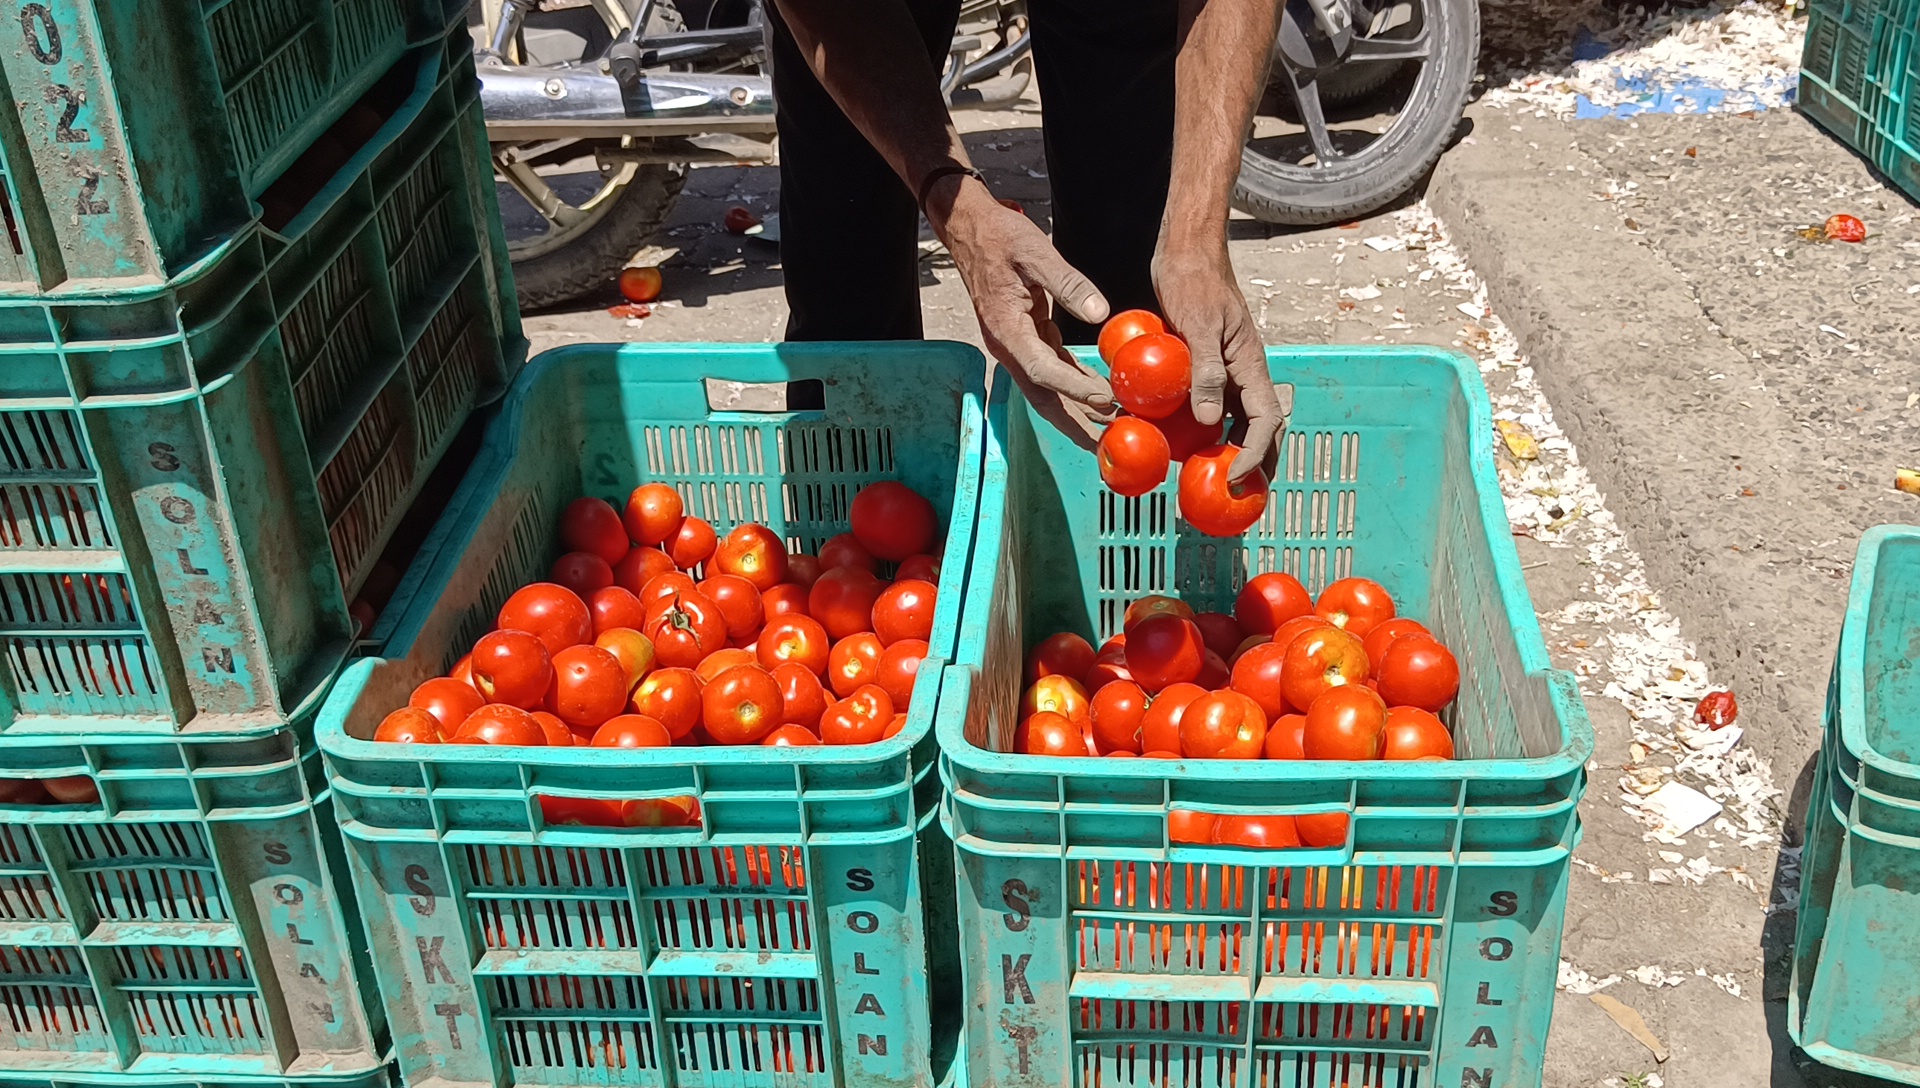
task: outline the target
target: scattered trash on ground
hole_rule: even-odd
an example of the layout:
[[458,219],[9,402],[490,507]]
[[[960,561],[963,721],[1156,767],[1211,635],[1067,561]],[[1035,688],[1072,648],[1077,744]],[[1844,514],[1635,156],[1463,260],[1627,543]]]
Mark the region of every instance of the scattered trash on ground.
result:
[[745,207],[736,205],[727,209],[723,217],[723,225],[728,232],[738,235],[746,234],[751,228],[761,225],[761,219]]
[[1602,993],[1593,993],[1588,998],[1618,1025],[1651,1053],[1657,1063],[1665,1063],[1671,1054],[1654,1033],[1649,1029],[1641,1015],[1629,1006],[1609,995]]
[[1896,490],[1910,494],[1920,495],[1920,470],[1905,468],[1897,468],[1895,475],[1894,486]]
[[1722,690],[1711,692],[1702,698],[1696,706],[1694,717],[1694,721],[1707,725],[1710,730],[1718,730],[1732,724],[1737,718],[1739,711],[1737,699],[1731,691]]

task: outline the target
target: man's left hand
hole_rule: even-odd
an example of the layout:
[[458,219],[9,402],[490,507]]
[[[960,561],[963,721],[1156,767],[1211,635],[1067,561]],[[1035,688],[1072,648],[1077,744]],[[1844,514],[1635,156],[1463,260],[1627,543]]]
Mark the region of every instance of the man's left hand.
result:
[[1235,481],[1257,468],[1271,469],[1277,435],[1287,420],[1275,392],[1263,343],[1235,277],[1223,245],[1217,253],[1173,251],[1163,244],[1153,259],[1152,272],[1165,323],[1186,341],[1192,357],[1192,409],[1197,420],[1205,425],[1218,422],[1224,414],[1229,387],[1237,397],[1245,433],[1240,442],[1243,448],[1229,470]]

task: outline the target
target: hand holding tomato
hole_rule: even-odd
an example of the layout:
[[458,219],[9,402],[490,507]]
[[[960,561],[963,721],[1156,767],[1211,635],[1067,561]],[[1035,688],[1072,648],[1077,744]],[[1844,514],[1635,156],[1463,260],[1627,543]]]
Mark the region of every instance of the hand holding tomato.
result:
[[1232,481],[1244,482],[1269,461],[1289,407],[1281,404],[1266,357],[1266,350],[1227,255],[1224,236],[1192,246],[1185,232],[1164,232],[1150,269],[1166,325],[1184,340],[1191,355],[1191,408],[1196,420],[1210,425],[1221,421],[1230,402],[1235,400],[1245,433],[1225,475]]

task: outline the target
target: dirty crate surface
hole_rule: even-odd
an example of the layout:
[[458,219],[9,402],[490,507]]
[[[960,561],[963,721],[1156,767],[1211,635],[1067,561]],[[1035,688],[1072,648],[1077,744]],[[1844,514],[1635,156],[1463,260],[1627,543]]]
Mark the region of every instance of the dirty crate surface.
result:
[[312,706],[343,663],[352,630],[346,604],[473,406],[499,395],[521,351],[511,288],[488,234],[496,209],[465,35],[411,52],[368,93],[387,118],[333,174],[314,174],[238,246],[173,284],[143,293],[0,299],[0,574],[0,637],[8,666],[0,687],[0,731],[22,733],[233,733],[280,727]]
[[[1569,860],[1592,735],[1572,677],[1551,670],[1513,548],[1492,462],[1490,410],[1476,370],[1462,357],[1432,350],[1270,348],[1273,379],[1295,386],[1295,406],[1266,517],[1238,541],[1203,537],[1178,518],[1173,484],[1134,500],[1105,491],[1092,458],[1035,417],[1021,399],[989,422],[986,492],[1004,463],[1006,503],[977,532],[960,643],[985,646],[983,668],[949,667],[938,718],[947,823],[955,845],[967,1016],[962,1047],[971,1084],[1090,1086],[1174,1079],[1193,1087],[1537,1085],[1552,1005]],[[1460,656],[1464,685],[1446,718],[1463,759],[1439,764],[1049,758],[1009,754],[1026,644],[1062,629],[1097,641],[1119,630],[1126,604],[1149,593],[1177,594],[1198,609],[1228,610],[1248,576],[1273,569],[1293,572],[1313,591],[1350,572],[1377,579]],[[1165,828],[1171,807],[1218,813],[1350,813],[1349,840],[1339,848],[1280,850],[1170,845]]]
[[1809,805],[1788,1022],[1794,1041],[1824,1064],[1910,1084],[1920,1084],[1920,1046],[1911,1009],[1920,1004],[1920,527],[1880,526],[1863,535],[1854,564],[1852,586],[1827,702],[1822,744]]
[[[939,598],[926,676],[968,653],[954,638],[977,504],[982,456],[984,360],[963,344],[848,345],[642,345],[565,347],[532,360],[488,432],[481,454],[391,605],[385,659],[355,662],[331,694],[318,725],[403,1074],[409,1085],[932,1085],[945,1068],[955,1033],[939,988],[952,986],[952,854],[938,826],[931,726],[937,688],[922,680],[899,737],[856,748],[503,749],[370,743],[372,730],[423,679],[444,673],[486,629],[513,588],[542,578],[559,551],[553,530],[563,505],[584,493],[620,502],[640,481],[668,481],[718,532],[759,520],[808,553],[846,527],[850,500],[865,483],[898,478],[930,498],[947,522]],[[545,824],[541,797],[697,797],[703,821],[698,828],[594,828]]]
[[90,776],[101,798],[90,805],[0,804],[0,885],[5,908],[0,945],[0,1068],[6,1076],[92,1078],[128,1088],[148,1080],[247,1078],[362,1078],[380,1071],[387,1060],[384,1027],[344,873],[317,750],[301,754],[290,728],[244,741],[119,738],[86,743],[46,737],[0,745],[0,779]]

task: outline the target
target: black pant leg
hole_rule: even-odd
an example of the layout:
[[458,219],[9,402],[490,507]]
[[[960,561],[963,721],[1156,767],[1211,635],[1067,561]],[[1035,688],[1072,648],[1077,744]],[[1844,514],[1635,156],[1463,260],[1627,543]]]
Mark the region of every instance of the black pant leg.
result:
[[[780,164],[780,234],[784,284],[790,312],[785,338],[792,341],[914,339],[922,337],[917,239],[919,215],[914,196],[850,121],[811,72],[773,0],[765,0],[764,11],[770,25]],[[947,54],[957,20],[959,0],[907,0],[935,65]]]
[[[1050,180],[1054,245],[1066,260],[1094,282],[1117,312],[1133,308],[1159,310],[1151,279],[1150,264],[1168,192],[1172,152],[1177,15],[1175,0],[1030,0],[1034,61],[1041,98],[1045,150]],[[1056,319],[1067,344],[1092,344],[1098,329],[1057,312]]]

